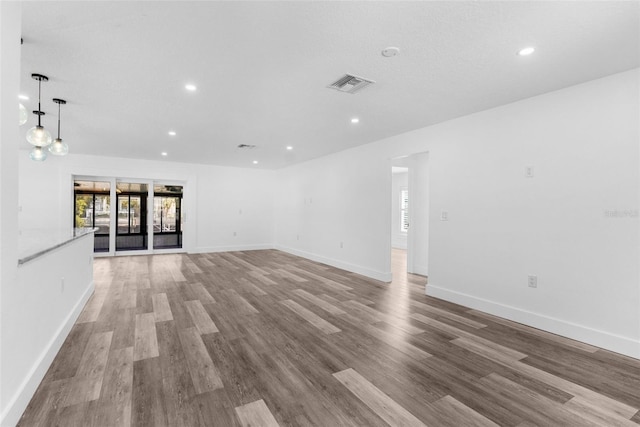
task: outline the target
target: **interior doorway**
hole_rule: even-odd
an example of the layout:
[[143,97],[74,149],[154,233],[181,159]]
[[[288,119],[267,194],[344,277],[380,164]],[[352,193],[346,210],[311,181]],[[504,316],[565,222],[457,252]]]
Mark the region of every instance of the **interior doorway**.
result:
[[394,281],[396,280],[398,266],[405,268],[405,273],[428,276],[429,208],[428,152],[423,152],[392,159],[391,166],[392,170],[391,219],[391,253]]

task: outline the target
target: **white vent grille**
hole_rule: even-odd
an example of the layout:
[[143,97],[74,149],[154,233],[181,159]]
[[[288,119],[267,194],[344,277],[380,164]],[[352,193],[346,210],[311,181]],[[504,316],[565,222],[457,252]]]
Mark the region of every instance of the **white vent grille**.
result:
[[347,74],[342,77],[331,84],[328,87],[339,91],[353,94],[373,83],[375,83],[375,81],[352,75]]

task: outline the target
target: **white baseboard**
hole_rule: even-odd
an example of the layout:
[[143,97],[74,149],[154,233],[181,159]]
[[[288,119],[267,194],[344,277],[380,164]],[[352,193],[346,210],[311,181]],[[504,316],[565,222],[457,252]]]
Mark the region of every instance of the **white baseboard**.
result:
[[226,252],[242,251],[257,250],[263,250],[274,249],[274,244],[265,244],[238,245],[230,246],[226,246],[204,247],[198,247],[194,249],[189,251],[188,253],[193,254],[203,253]]
[[37,389],[80,314],[94,290],[94,283],[92,281],[66,318],[46,346],[38,359],[23,382],[7,405],[5,411],[0,417],[0,426],[7,427],[16,425]]
[[475,309],[519,323],[599,347],[634,358],[640,359],[640,341],[573,323],[506,305],[429,284],[426,288],[426,295],[434,297]]
[[377,280],[384,282],[391,282],[392,278],[392,272],[383,272],[374,270],[361,266],[329,258],[323,257],[323,256],[279,245],[275,245],[275,249],[318,262],[323,263],[338,268],[359,274]]

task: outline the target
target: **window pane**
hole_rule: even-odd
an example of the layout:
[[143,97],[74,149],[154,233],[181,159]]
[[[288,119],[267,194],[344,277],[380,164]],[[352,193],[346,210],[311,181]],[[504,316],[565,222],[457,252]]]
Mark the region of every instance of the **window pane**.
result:
[[409,227],[409,220],[408,216],[409,200],[408,190],[401,190],[400,197],[400,213],[401,225],[400,223],[401,232],[407,232]]
[[176,232],[177,210],[177,198],[173,197],[154,197],[154,232],[158,233],[167,232]]
[[75,227],[81,228],[84,227],[93,227],[93,218],[92,214],[93,210],[93,195],[76,195],[75,206]]
[[130,211],[129,209],[130,227],[131,233],[140,233],[141,229],[141,222],[140,213],[141,201],[139,196],[131,196],[130,199]]
[[125,234],[129,232],[129,196],[118,196],[118,233],[120,234],[124,233]]
[[109,234],[110,224],[110,196],[100,195],[95,195],[95,225],[98,229],[97,234]]

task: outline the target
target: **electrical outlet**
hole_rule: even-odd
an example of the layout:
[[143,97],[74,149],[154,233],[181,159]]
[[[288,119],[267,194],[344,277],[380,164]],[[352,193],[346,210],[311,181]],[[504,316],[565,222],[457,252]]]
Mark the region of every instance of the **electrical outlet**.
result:
[[533,288],[537,288],[537,276],[533,275],[529,275],[528,278],[528,287]]
[[441,218],[440,216],[441,221],[448,221],[448,211],[443,211],[445,210],[441,211]]
[[525,177],[530,178],[534,177],[534,170],[533,166],[526,166],[525,169]]

